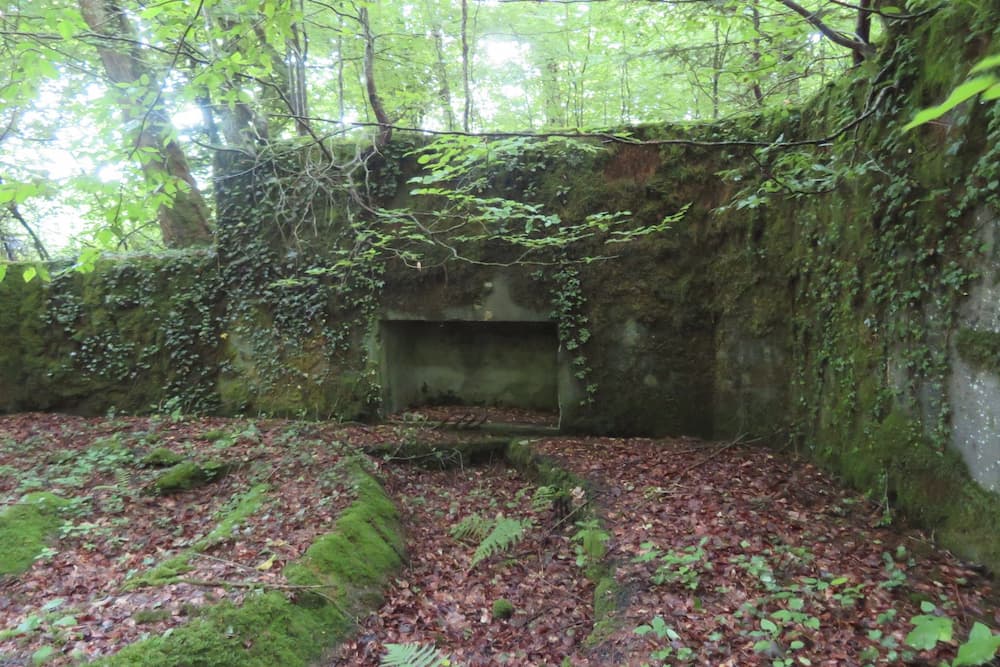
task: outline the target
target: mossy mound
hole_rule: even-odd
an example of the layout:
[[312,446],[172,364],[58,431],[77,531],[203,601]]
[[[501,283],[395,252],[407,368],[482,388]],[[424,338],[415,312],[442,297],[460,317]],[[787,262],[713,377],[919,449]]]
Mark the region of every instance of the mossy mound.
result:
[[184,458],[182,455],[164,447],[158,447],[141,458],[140,463],[143,467],[163,468],[170,467],[182,462]]
[[220,462],[208,462],[200,464],[190,461],[184,461],[174,465],[166,470],[152,482],[151,491],[157,495],[167,495],[203,486],[224,476],[230,471],[230,466]]
[[23,497],[20,503],[11,506],[0,513],[0,543],[3,547],[0,551],[0,575],[18,574],[28,569],[41,552],[50,536],[60,527],[61,520],[58,516],[58,510],[66,505],[69,501],[49,492],[34,492]]
[[300,561],[288,565],[284,572],[293,587],[289,596],[283,591],[262,591],[252,595],[239,607],[226,602],[209,608],[189,623],[167,634],[128,646],[115,655],[95,663],[107,667],[142,665],[149,667],[261,667],[306,665],[320,657],[332,644],[348,635],[355,625],[355,619],[380,603],[384,583],[403,563],[404,547],[397,510],[374,478],[358,468],[352,473],[357,499],[339,518],[333,532],[318,539]]
[[495,600],[492,606],[492,617],[495,619],[505,619],[509,618],[513,615],[515,608],[511,601],[504,598]]

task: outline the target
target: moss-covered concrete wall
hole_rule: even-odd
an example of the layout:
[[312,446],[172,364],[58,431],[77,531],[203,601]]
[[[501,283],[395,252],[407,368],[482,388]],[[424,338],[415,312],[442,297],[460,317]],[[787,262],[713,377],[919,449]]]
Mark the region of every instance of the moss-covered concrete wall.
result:
[[[471,262],[417,262],[404,248],[339,272],[341,257],[377,257],[380,239],[361,235],[335,196],[313,206],[310,220],[295,217],[298,208],[273,210],[275,170],[227,183],[219,209],[219,254],[102,265],[93,275],[62,277],[51,285],[0,283],[0,405],[2,409],[142,410],[176,396],[198,408],[353,418],[378,413],[381,399],[378,322],[397,319],[551,321],[557,326],[561,424],[566,430],[624,434],[684,433],[720,437],[761,436],[821,461],[880,502],[891,503],[965,555],[1000,566],[1000,503],[996,494],[1000,464],[1000,391],[997,222],[1000,200],[1000,104],[963,104],[938,122],[904,134],[899,128],[917,108],[939,101],[994,44],[1000,2],[983,3],[948,3],[922,21],[891,23],[881,55],[821,92],[808,107],[712,125],[632,128],[632,139],[579,153],[541,143],[523,160],[489,167],[495,194],[528,200],[574,225],[593,213],[628,211],[633,224],[654,224],[688,207],[668,229],[616,247],[597,237],[547,263],[511,266],[512,252],[488,241]],[[434,204],[413,202],[399,185],[418,168],[410,158],[394,161],[389,151],[378,169],[382,201],[434,211]],[[764,148],[778,136],[794,142]]]

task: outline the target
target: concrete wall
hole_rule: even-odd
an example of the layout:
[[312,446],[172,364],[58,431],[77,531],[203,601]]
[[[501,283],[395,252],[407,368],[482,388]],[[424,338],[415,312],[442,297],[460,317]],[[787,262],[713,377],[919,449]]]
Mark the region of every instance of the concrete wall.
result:
[[419,405],[453,404],[516,407],[558,412],[558,341],[554,324],[534,322],[498,322],[388,320],[380,322],[381,380],[383,391],[383,410],[389,414]]
[[[965,359],[954,339],[948,350],[951,371],[949,384],[952,418],[952,444],[960,452],[968,467],[973,478],[986,489],[1000,493],[1000,365],[969,354],[970,359]],[[1000,337],[1000,236],[1000,217],[984,208],[976,213],[976,227],[983,251],[981,256],[979,278],[968,290],[968,296],[959,310],[958,331],[975,332],[988,341],[992,333]]]

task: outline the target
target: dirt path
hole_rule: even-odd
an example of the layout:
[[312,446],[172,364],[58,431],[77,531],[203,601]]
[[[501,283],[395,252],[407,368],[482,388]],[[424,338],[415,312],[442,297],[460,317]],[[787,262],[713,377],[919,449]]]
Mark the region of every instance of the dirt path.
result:
[[[501,463],[473,468],[434,471],[401,464],[384,467],[389,491],[402,502],[412,561],[387,593],[387,601],[379,611],[363,621],[356,641],[346,644],[327,665],[377,665],[387,643],[416,643],[436,646],[465,665],[515,664],[558,664],[569,655],[579,665],[580,646],[592,627],[593,584],[580,574],[570,537],[571,531],[548,510],[534,511],[531,502],[535,489],[511,469]],[[532,521],[523,540],[472,567],[477,540],[456,540],[451,531],[473,512],[485,518],[503,517]],[[510,618],[494,618],[493,605],[499,600],[509,600],[513,609]]]

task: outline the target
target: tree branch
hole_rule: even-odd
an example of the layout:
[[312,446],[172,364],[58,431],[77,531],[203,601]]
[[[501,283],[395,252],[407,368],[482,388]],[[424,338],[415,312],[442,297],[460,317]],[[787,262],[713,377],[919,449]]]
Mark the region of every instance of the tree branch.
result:
[[[871,117],[881,105],[888,91],[894,88],[891,86],[881,89],[871,104],[862,114],[824,137],[787,141],[739,140],[708,141],[689,139],[662,139],[642,140],[608,132],[564,131],[542,132],[475,132],[432,130],[408,126],[388,125],[391,130],[421,134],[428,136],[461,136],[488,139],[497,139],[518,137],[535,138],[547,138],[558,137],[578,139],[598,139],[605,142],[644,146],[676,145],[713,148],[739,147],[760,148],[768,147],[781,149],[826,144],[838,138]],[[359,122],[349,123],[325,118],[313,117],[311,121],[363,128],[381,128],[384,124]]]
[[793,0],[776,0],[778,2],[801,16],[834,43],[866,56],[874,55],[875,51],[874,47],[869,43],[850,38],[825,24],[817,13],[811,12]]

